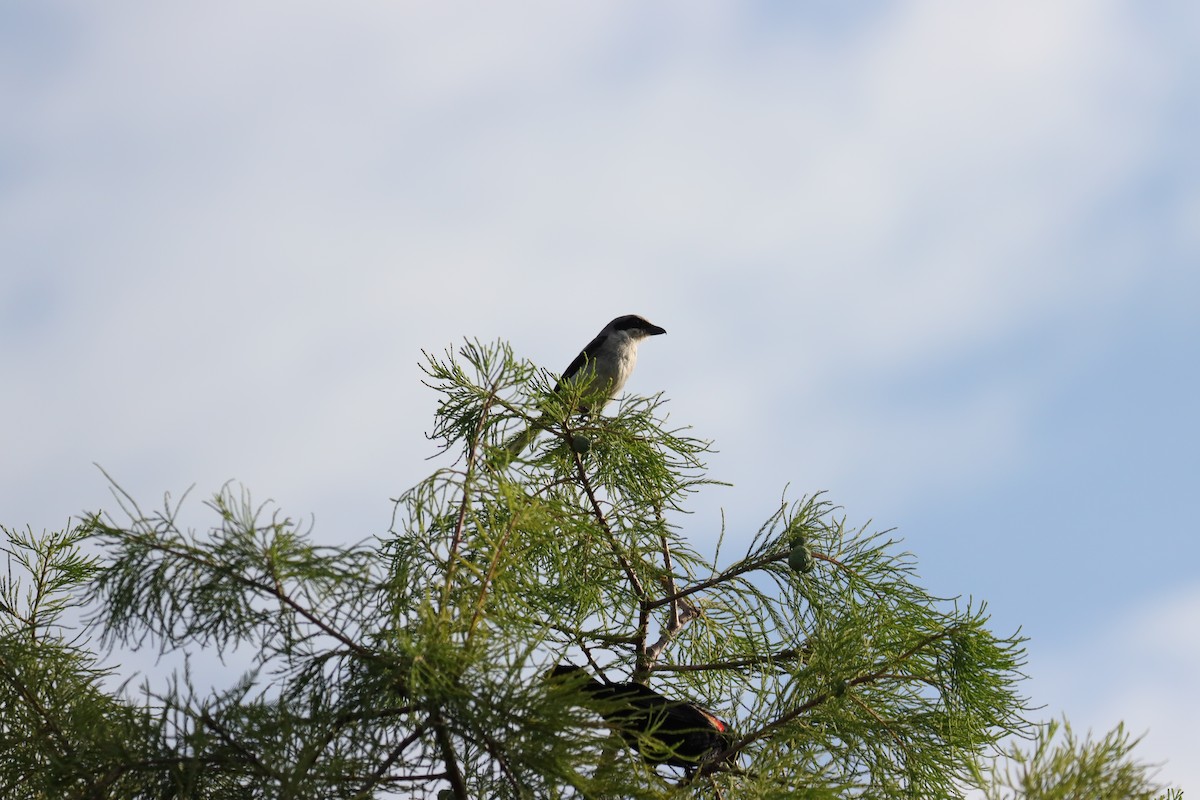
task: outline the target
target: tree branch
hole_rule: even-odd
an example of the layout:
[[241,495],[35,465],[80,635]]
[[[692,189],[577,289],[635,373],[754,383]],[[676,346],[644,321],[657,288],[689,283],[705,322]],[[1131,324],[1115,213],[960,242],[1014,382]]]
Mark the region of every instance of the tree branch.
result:
[[463,775],[459,766],[457,757],[444,719],[437,713],[431,719],[443,762],[446,766],[447,779],[458,800],[469,800],[469,795]]

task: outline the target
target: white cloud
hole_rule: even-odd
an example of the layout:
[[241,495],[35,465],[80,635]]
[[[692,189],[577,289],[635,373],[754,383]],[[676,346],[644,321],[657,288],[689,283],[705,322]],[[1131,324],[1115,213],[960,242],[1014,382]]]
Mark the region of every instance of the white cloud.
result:
[[[650,11],[639,3],[554,6],[219,3],[202,7],[59,6],[76,45],[45,65],[40,83],[16,81],[20,122],[7,134],[29,160],[27,173],[0,195],[0,246],[22,272],[50,285],[47,320],[0,357],[24,390],[3,400],[7,418],[25,420],[4,473],[9,514],[41,516],[21,498],[56,480],[60,464],[101,460],[118,474],[137,469],[151,486],[199,480],[207,465],[218,474],[276,475],[341,496],[353,485],[371,487],[393,440],[406,443],[394,459],[414,461],[431,402],[417,384],[416,352],[470,336],[504,336],[537,361],[561,367],[580,343],[615,312],[645,311],[680,337],[645,355],[659,385],[672,387],[678,419],[762,462],[770,439],[842,441],[858,461],[831,467],[833,474],[871,474],[871,463],[899,463],[921,441],[950,447],[908,474],[933,483],[1019,461],[1024,415],[1050,372],[1014,373],[941,409],[899,410],[872,381],[936,368],[1037,326],[1096,314],[1147,275],[1141,264],[1123,259],[1099,282],[1089,256],[1107,242],[1090,217],[1097,203],[1126,191],[1162,140],[1165,55],[1120,5],[997,3],[961,7],[919,2],[895,6],[828,39],[803,27],[778,29],[735,3]],[[805,411],[781,424],[751,411],[763,391]],[[698,361],[702,352],[743,388],[714,389]],[[301,440],[318,455],[298,460],[287,445]],[[148,468],[177,462],[179,478]],[[330,477],[329,453],[346,469]]]

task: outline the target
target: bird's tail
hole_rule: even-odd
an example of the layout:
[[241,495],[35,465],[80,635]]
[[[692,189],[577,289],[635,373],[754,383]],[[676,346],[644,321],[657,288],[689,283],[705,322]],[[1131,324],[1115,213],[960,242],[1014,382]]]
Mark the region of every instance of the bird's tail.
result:
[[505,447],[509,454],[515,457],[524,451],[532,442],[536,437],[539,431],[536,426],[531,424],[526,426],[524,430],[517,434],[506,443]]

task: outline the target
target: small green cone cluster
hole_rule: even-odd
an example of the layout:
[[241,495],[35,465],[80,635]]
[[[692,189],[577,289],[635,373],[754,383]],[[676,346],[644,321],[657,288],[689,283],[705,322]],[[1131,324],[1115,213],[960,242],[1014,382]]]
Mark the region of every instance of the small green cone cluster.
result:
[[788,564],[794,571],[806,574],[812,571],[815,566],[815,560],[802,535],[796,537],[791,543],[791,549],[788,556]]

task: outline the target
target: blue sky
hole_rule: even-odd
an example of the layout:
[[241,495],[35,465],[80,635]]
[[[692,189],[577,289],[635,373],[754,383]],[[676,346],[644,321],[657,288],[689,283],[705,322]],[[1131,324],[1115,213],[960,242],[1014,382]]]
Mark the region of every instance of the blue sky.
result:
[[673,420],[716,442],[712,475],[736,484],[698,497],[687,531],[704,542],[726,511],[730,532],[756,530],[790,482],[794,495],[825,489],[853,521],[897,528],[934,591],[988,600],[999,630],[1030,634],[1030,695],[1083,727],[1149,729],[1142,756],[1170,762],[1161,775],[1195,791],[1200,779],[1190,743],[1200,697],[1191,668],[1200,658],[1200,548],[1192,505],[1200,487],[1200,437],[1195,414],[1200,356],[1200,13],[1189,3],[1038,2],[754,3],[429,4],[215,2],[191,6],[36,1],[0,7],[0,301],[0,522],[58,528],[74,513],[113,505],[95,461],[145,503],[195,484],[201,497],[232,478],[315,525],[326,541],[354,541],[387,528],[391,498],[425,474],[433,395],[419,384],[420,349],[441,350],[468,337],[504,338],[537,363],[559,370],[610,317],[637,311],[670,331],[645,346],[630,392],[667,394]]

